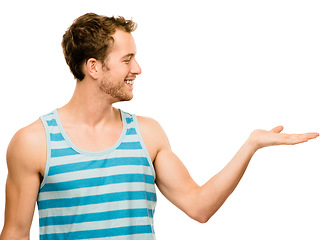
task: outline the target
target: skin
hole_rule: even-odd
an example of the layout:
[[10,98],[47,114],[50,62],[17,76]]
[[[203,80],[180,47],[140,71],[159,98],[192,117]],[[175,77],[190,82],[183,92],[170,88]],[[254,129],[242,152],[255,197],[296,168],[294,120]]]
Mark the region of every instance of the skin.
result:
[[[115,44],[104,64],[93,58],[89,59],[83,67],[85,77],[82,82],[78,81],[71,100],[58,111],[62,124],[69,137],[76,146],[87,151],[101,151],[110,147],[118,140],[122,130],[122,124],[119,110],[112,107],[113,103],[120,101],[127,101],[133,98],[133,88],[125,82],[125,80],[134,80],[142,71],[135,58],[136,48],[132,34],[117,30],[114,36]],[[306,142],[317,137],[319,133],[293,134],[282,134],[283,126],[276,127],[270,131],[262,130],[254,130],[249,137],[230,162],[218,173],[202,186],[196,184],[183,164],[171,149],[167,136],[160,125],[155,120],[139,116],[138,120],[142,136],[156,171],[156,183],[161,192],[175,205],[192,218],[202,223],[206,222],[222,205],[236,187],[243,175],[252,157],[257,150],[264,147],[279,145],[291,145]],[[0,237],[1,240],[14,239],[28,239],[40,183],[42,180],[46,164],[46,142],[45,131],[40,119],[30,125],[18,131],[12,139],[8,147],[7,156],[8,174],[6,188],[5,224]]]

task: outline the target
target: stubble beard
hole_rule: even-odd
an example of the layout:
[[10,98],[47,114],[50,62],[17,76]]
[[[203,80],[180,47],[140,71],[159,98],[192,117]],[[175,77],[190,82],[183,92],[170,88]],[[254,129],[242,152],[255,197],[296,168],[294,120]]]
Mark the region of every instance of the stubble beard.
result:
[[99,88],[102,92],[110,96],[119,102],[122,101],[129,101],[134,97],[124,92],[125,87],[125,83],[124,81],[121,83],[116,84],[105,78],[100,82]]

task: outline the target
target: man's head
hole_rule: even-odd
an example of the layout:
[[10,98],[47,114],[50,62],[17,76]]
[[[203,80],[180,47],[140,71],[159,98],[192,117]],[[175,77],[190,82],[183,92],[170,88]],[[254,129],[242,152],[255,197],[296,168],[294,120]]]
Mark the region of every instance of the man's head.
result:
[[91,57],[103,63],[110,52],[114,44],[114,40],[113,36],[117,30],[120,30],[129,33],[133,32],[136,28],[136,23],[130,20],[127,20],[122,17],[117,17],[119,18],[102,16],[92,13],[88,13],[76,19],[63,36],[62,45],[63,50],[66,61],[69,66],[71,71],[76,79],[80,81],[84,79],[85,75],[82,65],[87,62]]

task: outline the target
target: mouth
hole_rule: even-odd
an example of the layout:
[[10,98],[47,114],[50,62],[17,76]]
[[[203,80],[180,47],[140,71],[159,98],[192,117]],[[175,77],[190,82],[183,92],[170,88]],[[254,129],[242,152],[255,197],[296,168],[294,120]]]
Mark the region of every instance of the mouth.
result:
[[124,81],[126,84],[127,85],[131,88],[133,88],[134,80],[136,79],[131,78],[133,79],[125,79]]

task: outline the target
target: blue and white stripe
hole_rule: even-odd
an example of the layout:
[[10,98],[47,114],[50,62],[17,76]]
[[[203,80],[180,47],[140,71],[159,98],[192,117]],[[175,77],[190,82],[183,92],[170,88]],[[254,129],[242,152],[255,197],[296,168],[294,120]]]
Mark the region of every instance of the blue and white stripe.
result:
[[155,239],[153,221],[153,217],[156,204],[155,175],[152,163],[142,139],[137,122],[136,116],[121,111],[123,128],[120,138],[114,146],[104,151],[98,152],[87,152],[76,147],[67,136],[62,126],[56,110],[40,118],[44,125],[47,137],[47,161],[45,175],[39,191],[38,200],[40,235],[40,240],[89,239],[96,239],[100,240],[107,239],[119,240],[130,239],[143,240]]

